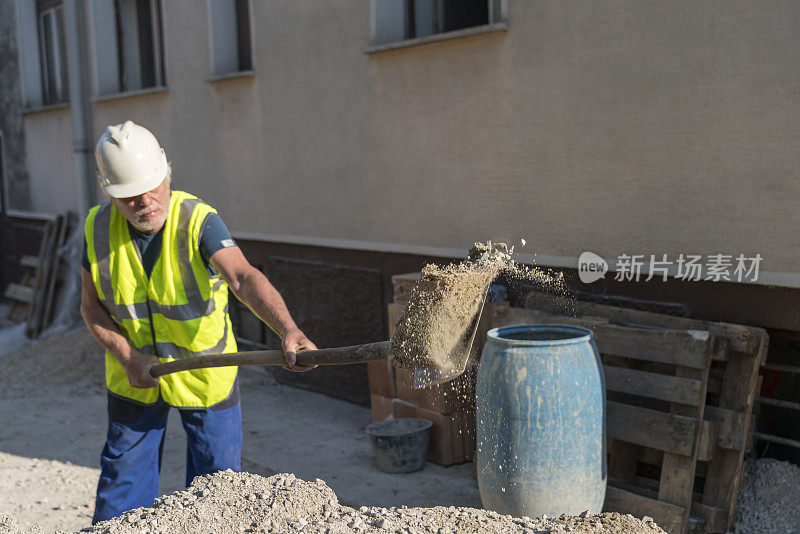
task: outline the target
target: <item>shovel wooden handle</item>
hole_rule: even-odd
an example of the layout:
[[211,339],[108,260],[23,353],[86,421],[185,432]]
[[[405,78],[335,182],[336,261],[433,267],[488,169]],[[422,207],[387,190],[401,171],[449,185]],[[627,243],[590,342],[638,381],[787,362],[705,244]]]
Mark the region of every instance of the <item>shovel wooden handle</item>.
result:
[[[181,359],[155,365],[149,370],[153,378],[176,372],[201,368],[253,365],[281,365],[285,362],[283,350],[260,350],[223,354],[207,355]],[[306,366],[319,365],[334,365],[363,363],[380,360],[386,360],[390,354],[390,341],[372,343],[354,346],[322,349],[297,353],[297,364]]]

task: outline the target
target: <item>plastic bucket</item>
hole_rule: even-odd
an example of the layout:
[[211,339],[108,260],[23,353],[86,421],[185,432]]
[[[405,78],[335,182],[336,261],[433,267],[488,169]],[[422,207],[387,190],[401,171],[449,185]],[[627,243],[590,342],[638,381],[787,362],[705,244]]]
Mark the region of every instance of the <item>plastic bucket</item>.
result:
[[366,432],[369,436],[374,450],[377,464],[382,471],[389,473],[406,473],[419,470],[423,467],[430,439],[430,430],[433,424],[430,420],[418,418],[401,418],[387,420],[370,424],[366,428]]

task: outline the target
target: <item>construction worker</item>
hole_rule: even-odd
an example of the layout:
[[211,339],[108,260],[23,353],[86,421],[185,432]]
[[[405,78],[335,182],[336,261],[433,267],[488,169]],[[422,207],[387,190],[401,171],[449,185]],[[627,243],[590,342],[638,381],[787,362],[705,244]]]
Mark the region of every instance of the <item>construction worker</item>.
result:
[[85,251],[83,261],[81,314],[92,335],[106,350],[106,381],[108,392],[108,437],[101,456],[101,468],[93,524],[138,507],[150,506],[158,494],[160,462],[169,407],[178,408],[187,437],[186,486],[196,477],[228,468],[239,472],[242,439],[240,399],[236,367],[200,369],[153,378],[148,371],[156,363],[200,355],[237,351],[228,311],[228,288],[282,339],[286,368],[295,371],[309,370],[296,364],[296,352],[317,349],[293,321],[281,296],[262,273],[249,264],[214,208],[189,193],[171,190],[171,168],[154,134],[129,120],[121,125],[109,126],[94,150],[100,184],[109,201],[90,210],[85,223]]

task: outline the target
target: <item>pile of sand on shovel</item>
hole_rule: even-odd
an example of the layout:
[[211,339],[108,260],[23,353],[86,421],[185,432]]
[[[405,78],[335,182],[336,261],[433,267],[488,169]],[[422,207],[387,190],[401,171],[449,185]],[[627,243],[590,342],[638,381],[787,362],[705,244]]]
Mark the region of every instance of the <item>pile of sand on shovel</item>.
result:
[[399,320],[392,340],[391,351],[396,366],[409,369],[427,369],[447,374],[458,367],[454,363],[462,359],[475,317],[479,313],[486,290],[499,271],[497,267],[491,268],[474,264],[465,263],[443,267],[428,265],[423,268],[421,279],[412,291],[409,302]]
[[395,365],[402,368],[428,370],[434,375],[447,375],[460,367],[458,363],[463,361],[479,313],[490,283],[502,272],[510,280],[517,281],[523,279],[539,282],[546,282],[551,285],[555,282],[551,275],[535,268],[516,265],[512,259],[513,248],[503,243],[475,243],[466,261],[442,267],[430,263],[423,268],[420,281],[413,289],[409,301],[398,322],[391,348]]

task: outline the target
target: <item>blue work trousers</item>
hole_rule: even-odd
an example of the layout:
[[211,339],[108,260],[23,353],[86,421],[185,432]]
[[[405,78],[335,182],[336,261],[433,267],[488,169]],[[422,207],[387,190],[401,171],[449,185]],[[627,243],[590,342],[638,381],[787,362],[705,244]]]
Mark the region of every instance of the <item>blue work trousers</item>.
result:
[[[170,406],[160,398],[154,405],[138,406],[109,396],[109,421],[106,444],[101,455],[101,473],[97,490],[96,505],[92,524],[118,516],[131,509],[150,506],[158,495],[161,462],[165,433]],[[178,410],[187,436],[186,486],[190,484],[194,478],[221,470],[241,471],[242,422],[240,405],[238,401],[234,406],[221,409]]]

